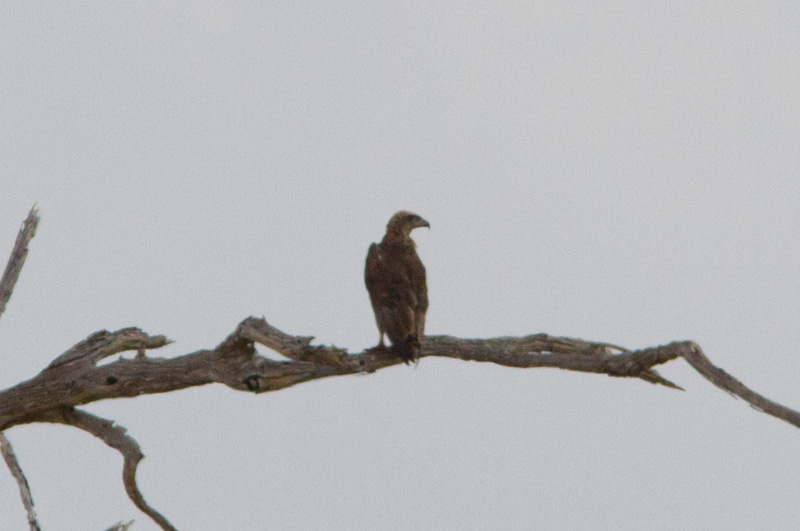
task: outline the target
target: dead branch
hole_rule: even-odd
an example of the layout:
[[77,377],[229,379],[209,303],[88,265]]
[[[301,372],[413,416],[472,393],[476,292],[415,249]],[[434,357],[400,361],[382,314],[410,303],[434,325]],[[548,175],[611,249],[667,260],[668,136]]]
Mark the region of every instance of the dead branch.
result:
[[[97,361],[122,352],[157,348],[169,342],[164,336],[149,336],[137,328],[98,332],[72,347],[32,379],[0,392],[0,430],[35,421],[45,412],[66,407],[73,407],[100,400],[168,392],[213,383],[221,383],[235,390],[261,393],[283,389],[301,383],[328,377],[372,372],[402,363],[390,349],[373,348],[354,355],[336,347],[311,345],[311,338],[287,334],[270,325],[262,318],[248,317],[217,347],[167,359],[138,355],[97,366]],[[421,357],[444,357],[521,368],[553,368],[644,380],[674,388],[678,386],[659,376],[654,367],[678,358],[684,358],[702,375],[717,386],[743,399],[761,411],[800,427],[800,414],[758,395],[710,362],[695,343],[686,341],[632,351],[597,342],[538,334],[522,337],[503,337],[487,339],[467,339],[444,336],[424,337]],[[291,360],[279,361],[257,354],[254,343],[268,346]]]
[[[101,400],[168,392],[218,382],[238,391],[264,393],[327,377],[369,373],[403,363],[390,349],[373,347],[355,355],[335,346],[311,346],[313,337],[288,334],[272,326],[263,318],[249,317],[242,321],[228,337],[213,349],[201,350],[172,358],[150,358],[146,353],[170,343],[163,335],[151,336],[136,328],[96,332],[59,356],[35,377],[0,392],[0,432],[17,425],[35,422],[53,422],[71,425],[92,433],[124,456],[123,479],[127,493],[136,506],[166,530],[174,529],[167,519],[147,505],[136,485],[135,472],[142,455],[138,445],[121,427],[74,408],[81,405]],[[657,374],[655,367],[678,358],[684,359],[714,385],[746,401],[758,410],[800,427],[800,413],[773,402],[747,388],[739,381],[713,365],[695,342],[685,341],[637,350],[630,350],[605,343],[537,334],[521,337],[502,337],[486,339],[466,339],[447,336],[427,336],[421,341],[421,357],[443,357],[494,364],[517,368],[554,368],[626,378],[636,378],[675,389],[681,388]],[[254,344],[260,344],[286,357],[288,362],[271,359],[258,353]],[[122,357],[98,366],[100,361],[115,355],[134,351],[134,357]]]
[[38,523],[35,512],[32,497],[27,480],[25,477],[13,451],[11,444],[2,432],[0,432],[0,450],[7,465],[18,484],[22,501],[27,513],[29,525],[31,531],[42,531]]
[[71,408],[60,408],[44,412],[34,420],[40,422],[49,422],[70,425],[88,432],[120,452],[124,458],[123,473],[123,480],[128,496],[139,509],[150,517],[165,531],[177,531],[165,517],[146,503],[137,486],[135,476],[139,461],[144,457],[137,442],[127,434],[124,428],[116,425],[111,421],[98,417],[89,413]]
[[2,315],[16,283],[28,252],[28,245],[30,241],[34,236],[39,220],[38,211],[34,206],[30,211],[19,232],[8,262],[0,282],[0,317]]
[[[169,342],[162,336],[150,336],[136,328],[97,332],[68,350],[35,377],[0,393],[0,430],[31,422],[57,422],[72,425],[91,432],[125,455],[124,477],[126,490],[136,506],[166,529],[173,529],[167,520],[145,503],[135,484],[135,470],[141,455],[135,441],[111,423],[71,408],[99,400],[167,392],[212,383],[221,383],[235,390],[261,393],[283,389],[300,383],[328,377],[372,372],[402,363],[390,349],[374,348],[355,355],[333,346],[312,346],[310,337],[289,335],[270,325],[262,318],[248,317],[217,348],[198,351],[174,358],[153,358],[140,354],[144,348],[157,348]],[[537,334],[528,336],[485,339],[465,339],[448,336],[428,336],[422,341],[422,357],[445,357],[522,368],[552,368],[640,379],[674,388],[679,388],[661,376],[652,368],[680,357],[686,359],[700,374],[722,389],[745,400],[759,410],[800,428],[800,413],[768,400],[712,364],[695,343],[686,341],[632,351],[602,343]],[[292,361],[278,361],[257,354],[254,343],[268,346]],[[136,351],[137,355],[97,366],[98,361],[125,351]]]
[[[0,317],[4,313],[6,305],[9,300],[18,279],[28,251],[28,245],[34,235],[39,221],[38,212],[34,206],[30,211],[19,232],[6,267],[0,281]],[[18,485],[23,505],[26,510],[31,531],[41,531],[35,514],[34,505],[28,482],[13,451],[13,447],[4,434],[0,430],[0,451],[11,473]]]

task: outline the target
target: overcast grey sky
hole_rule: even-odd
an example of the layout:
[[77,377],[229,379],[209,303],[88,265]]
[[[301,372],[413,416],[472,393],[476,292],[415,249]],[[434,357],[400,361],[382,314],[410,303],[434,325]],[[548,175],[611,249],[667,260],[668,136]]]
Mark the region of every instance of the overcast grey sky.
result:
[[[263,315],[280,329],[358,352],[378,338],[362,276],[365,253],[396,209],[411,209],[431,221],[431,231],[414,231],[419,253],[427,267],[431,303],[426,332],[471,337],[550,333],[642,348],[680,339],[696,339],[713,361],[756,390],[792,408],[800,408],[800,244],[800,6],[795,2],[589,2],[585,3],[292,2],[234,3],[0,3],[0,255],[4,262],[27,210],[37,202],[43,218],[20,282],[0,325],[0,389],[33,376],[60,353],[96,330],[136,326],[176,341],[157,355],[172,356],[216,345],[247,315]],[[795,529],[800,518],[800,432],[719,391],[679,361],[662,369],[685,393],[631,381],[551,370],[519,370],[447,360],[425,359],[415,368],[397,367],[369,376],[330,379],[256,397],[215,385],[164,395],[89,404],[85,409],[124,425],[147,454],[138,471],[145,497],[181,530],[526,530]],[[29,480],[44,530],[102,530],[118,520],[136,519],[136,531],[157,529],[124,496],[119,455],[82,431],[32,424],[7,431]],[[0,529],[26,529],[24,512],[12,476],[0,469]]]

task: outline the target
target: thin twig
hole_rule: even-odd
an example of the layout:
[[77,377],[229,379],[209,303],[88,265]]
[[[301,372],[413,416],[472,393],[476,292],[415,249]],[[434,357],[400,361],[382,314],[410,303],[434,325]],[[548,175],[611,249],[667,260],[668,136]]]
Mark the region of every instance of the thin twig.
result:
[[119,522],[115,524],[104,531],[127,531],[135,521],[132,520],[126,523],[120,522]]
[[18,485],[22,502],[26,510],[31,531],[42,531],[38,523],[34,508],[34,504],[27,480],[13,451],[11,444],[2,432],[0,432],[0,450],[6,463]]
[[34,205],[31,209],[19,232],[8,262],[0,282],[0,317],[5,310],[6,305],[10,298],[27,255],[29,242],[34,236],[39,220],[38,211]]

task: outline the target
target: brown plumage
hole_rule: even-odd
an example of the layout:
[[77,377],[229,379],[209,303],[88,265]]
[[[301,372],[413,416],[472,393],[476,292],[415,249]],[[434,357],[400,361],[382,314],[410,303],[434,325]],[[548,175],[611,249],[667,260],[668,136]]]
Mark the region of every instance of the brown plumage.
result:
[[428,306],[426,271],[416,252],[415,243],[410,237],[411,230],[420,227],[430,227],[429,223],[418,215],[405,211],[399,211],[388,222],[385,236],[379,244],[371,244],[366,260],[365,279],[380,336],[379,346],[384,347],[383,338],[384,332],[391,341],[394,352],[407,364],[417,358],[424,331],[425,317]]

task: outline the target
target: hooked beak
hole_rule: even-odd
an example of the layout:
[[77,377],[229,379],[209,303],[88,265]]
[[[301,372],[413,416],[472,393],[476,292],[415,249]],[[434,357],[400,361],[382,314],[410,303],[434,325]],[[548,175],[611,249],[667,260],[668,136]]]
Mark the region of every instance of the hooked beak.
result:
[[417,228],[421,227],[425,227],[430,229],[430,225],[429,222],[424,219],[420,218],[420,220],[416,223],[415,227]]

